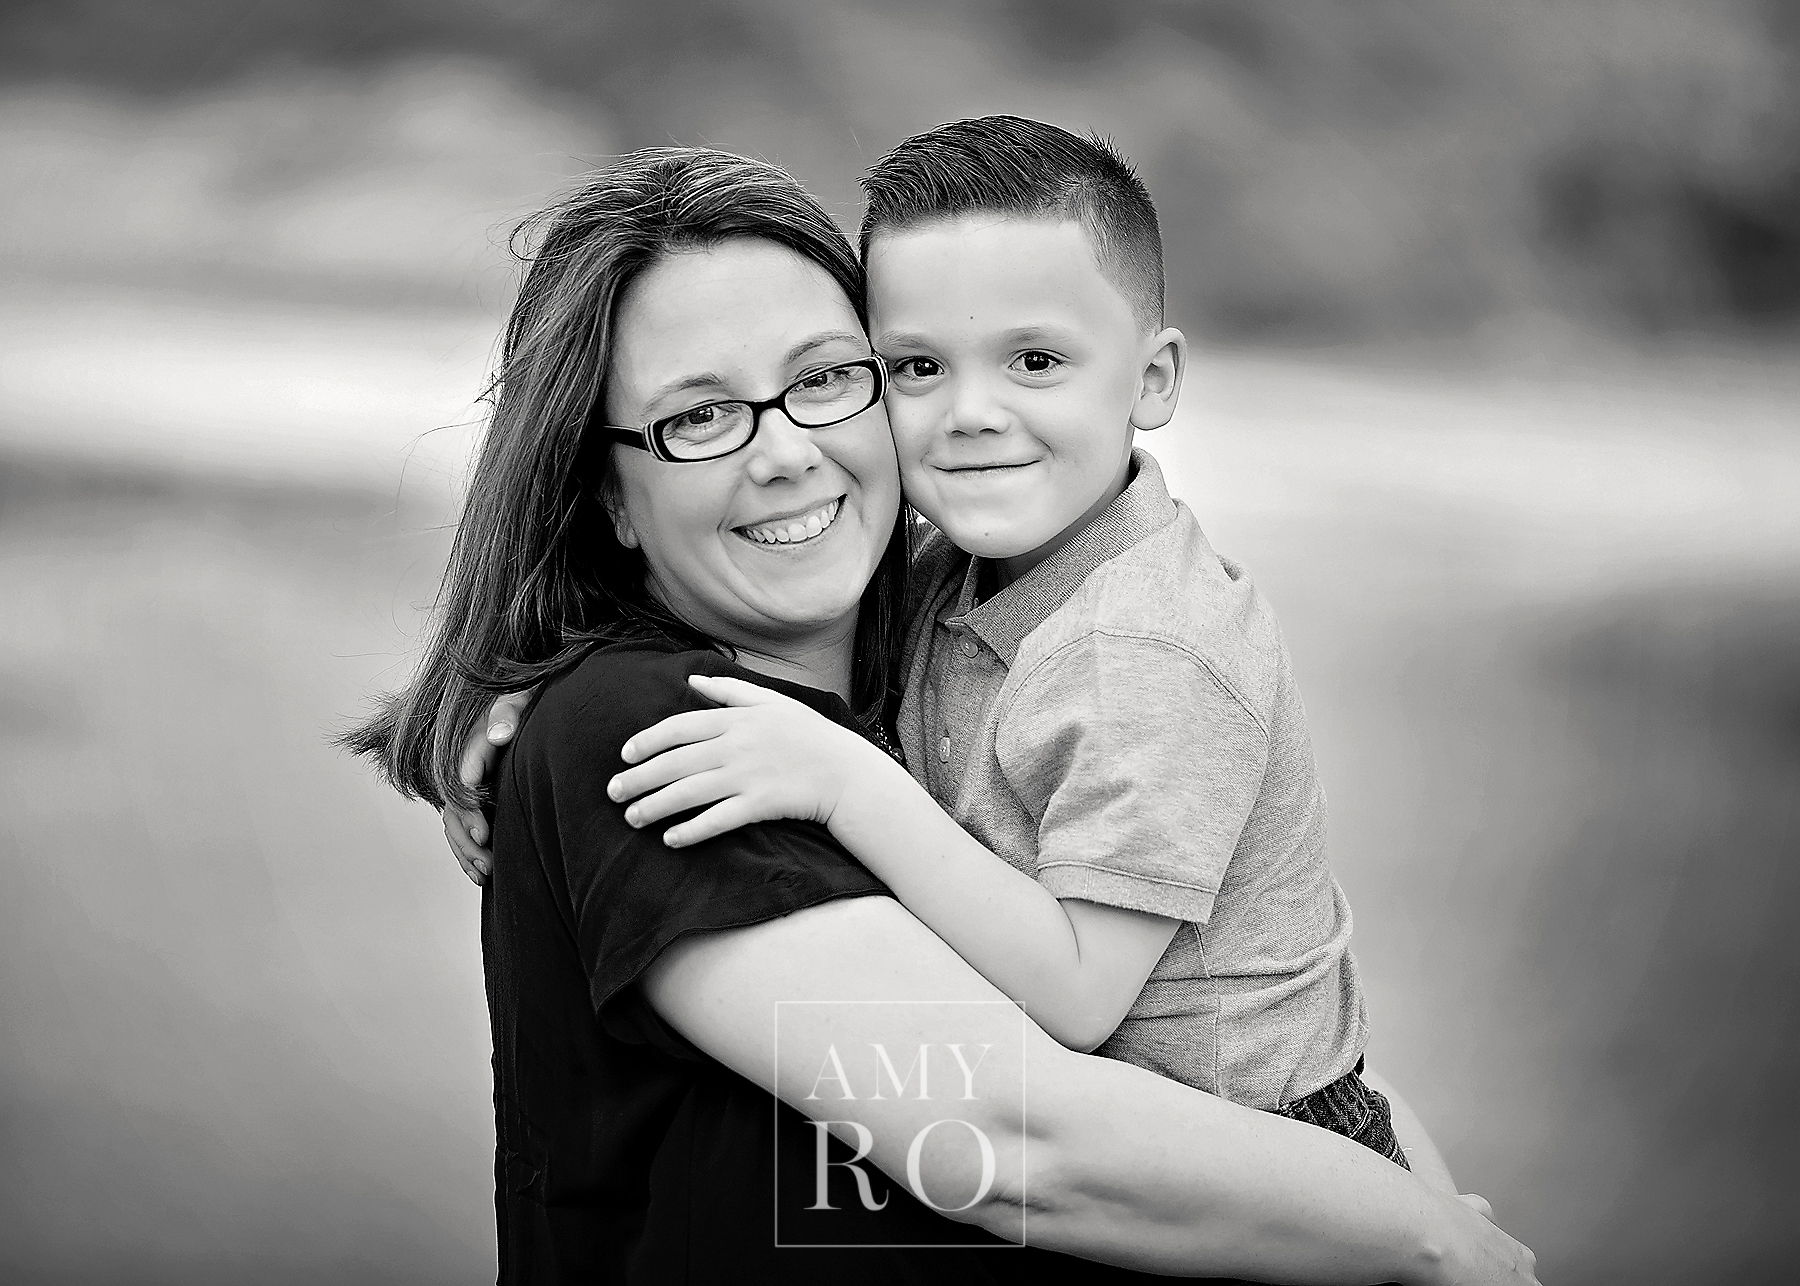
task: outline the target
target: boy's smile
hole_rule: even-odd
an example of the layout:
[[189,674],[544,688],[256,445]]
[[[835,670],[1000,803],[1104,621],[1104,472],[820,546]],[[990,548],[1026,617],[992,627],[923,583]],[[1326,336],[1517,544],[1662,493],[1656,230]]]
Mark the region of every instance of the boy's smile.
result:
[[1003,583],[1021,577],[1115,499],[1127,483],[1133,428],[1157,428],[1172,413],[1181,364],[1179,332],[1149,333],[1102,269],[1083,226],[1077,222],[979,213],[876,234],[869,247],[871,333],[891,372],[888,407],[908,499],[959,547],[998,562]]

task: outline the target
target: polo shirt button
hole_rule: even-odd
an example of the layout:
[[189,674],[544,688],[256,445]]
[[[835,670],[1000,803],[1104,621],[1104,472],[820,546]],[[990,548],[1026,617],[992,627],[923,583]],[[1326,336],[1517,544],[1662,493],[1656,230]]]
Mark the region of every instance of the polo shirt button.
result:
[[979,648],[977,643],[973,639],[965,637],[961,642],[960,647],[964,655],[971,658],[977,656],[979,652]]
[[947,734],[940,741],[938,749],[938,755],[941,763],[948,764],[951,754],[951,740]]

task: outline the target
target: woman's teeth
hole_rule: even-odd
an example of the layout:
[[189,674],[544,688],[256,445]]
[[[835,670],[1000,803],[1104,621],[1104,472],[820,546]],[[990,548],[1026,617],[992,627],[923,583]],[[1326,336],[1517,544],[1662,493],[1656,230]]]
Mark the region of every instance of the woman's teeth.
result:
[[757,543],[770,544],[787,544],[803,542],[819,535],[832,524],[838,514],[841,504],[841,497],[831,501],[811,512],[795,518],[741,529],[748,538]]

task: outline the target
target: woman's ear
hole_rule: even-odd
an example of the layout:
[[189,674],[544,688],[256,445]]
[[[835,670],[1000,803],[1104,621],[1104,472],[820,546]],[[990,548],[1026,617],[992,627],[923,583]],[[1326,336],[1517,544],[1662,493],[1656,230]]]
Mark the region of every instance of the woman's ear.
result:
[[635,549],[640,548],[640,542],[615,479],[608,478],[599,487],[599,497],[613,526],[616,539],[624,548]]
[[1181,331],[1174,328],[1164,328],[1146,340],[1146,356],[1140,379],[1140,388],[1129,419],[1136,430],[1148,431],[1165,426],[1174,415],[1186,366],[1187,342]]

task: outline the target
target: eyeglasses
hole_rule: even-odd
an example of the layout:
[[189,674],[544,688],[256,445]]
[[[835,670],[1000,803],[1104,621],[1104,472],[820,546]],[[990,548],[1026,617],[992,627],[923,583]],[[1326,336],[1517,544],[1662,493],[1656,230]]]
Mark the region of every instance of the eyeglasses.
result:
[[846,421],[875,405],[884,395],[887,374],[881,359],[873,358],[833,366],[802,377],[771,399],[759,401],[732,400],[707,403],[637,428],[601,425],[616,441],[647,451],[661,461],[690,462],[719,458],[744,448],[755,438],[763,412],[776,407],[800,428],[823,428]]

